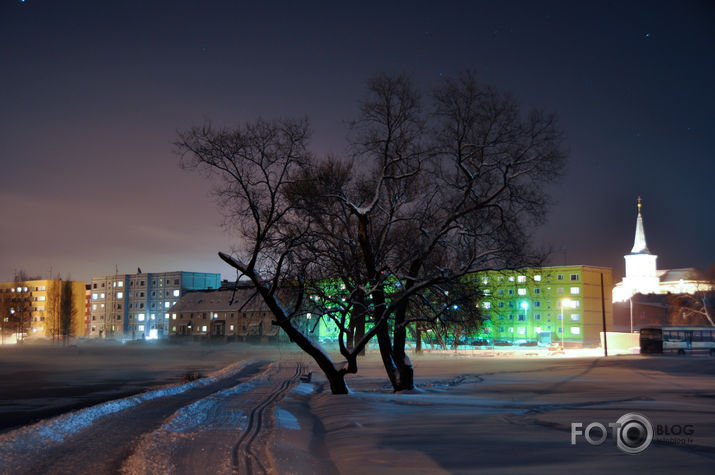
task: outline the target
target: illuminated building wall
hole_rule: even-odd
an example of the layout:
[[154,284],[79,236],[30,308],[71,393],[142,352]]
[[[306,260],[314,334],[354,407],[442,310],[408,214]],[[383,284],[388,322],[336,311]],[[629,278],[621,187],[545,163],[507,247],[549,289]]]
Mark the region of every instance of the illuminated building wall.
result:
[[564,342],[591,344],[598,344],[603,325],[601,287],[602,274],[607,331],[613,331],[613,314],[611,298],[612,272],[610,268],[575,265],[484,272],[476,275],[485,295],[479,303],[487,318],[484,325],[484,335],[499,340],[512,343],[534,341],[549,342],[560,342],[563,336]]
[[278,326],[272,325],[275,318],[262,299],[255,295],[255,289],[251,286],[242,286],[237,289],[230,288],[218,290],[196,291],[186,292],[170,310],[168,329],[169,338],[176,339],[188,338],[198,340],[274,341],[283,335]]
[[[23,312],[25,321],[25,338],[38,338],[51,337],[54,329],[58,328],[62,281],[58,280],[31,280],[20,282],[0,282],[0,290],[5,298],[10,298],[13,302],[7,310],[15,312]],[[84,336],[85,296],[85,282],[71,281],[72,300],[71,307],[72,314],[70,336]],[[2,324],[6,318],[10,320],[9,315],[2,315]]]
[[99,338],[127,338],[131,339],[152,338],[166,338],[169,333],[170,308],[188,291],[203,289],[218,289],[221,285],[220,274],[174,271],[175,272],[153,273],[122,274],[93,277],[90,285],[91,297],[91,306],[90,337]]

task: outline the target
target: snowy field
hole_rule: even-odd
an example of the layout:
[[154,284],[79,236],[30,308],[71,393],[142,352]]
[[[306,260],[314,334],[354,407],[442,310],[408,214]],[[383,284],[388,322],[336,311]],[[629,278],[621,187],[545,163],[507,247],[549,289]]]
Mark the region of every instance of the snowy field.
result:
[[[329,395],[325,379],[309,361],[291,348],[265,349],[245,345],[136,348],[80,345],[74,349],[27,347],[0,351],[2,384],[3,418],[11,407],[39,407],[34,398],[59,409],[55,394],[73,388],[61,398],[66,402],[83,397],[83,390],[111,397],[130,389],[142,392],[0,433],[0,473],[14,473],[270,473],[560,473],[625,471],[711,473],[715,454],[715,359],[702,357],[538,357],[508,352],[495,357],[487,352],[468,355],[429,354],[414,358],[417,390],[404,394],[392,394],[375,352],[362,360],[359,374],[348,379],[352,394],[341,396]],[[618,448],[612,433],[599,445],[591,445],[571,424],[582,431],[594,421],[607,427],[629,412],[647,417],[653,430],[653,442],[639,454],[628,454]],[[199,371],[204,378],[181,384],[185,374]],[[299,378],[312,368],[314,378],[308,383]],[[113,388],[106,394],[95,389],[103,384]],[[589,433],[592,440],[601,438],[598,428]]]

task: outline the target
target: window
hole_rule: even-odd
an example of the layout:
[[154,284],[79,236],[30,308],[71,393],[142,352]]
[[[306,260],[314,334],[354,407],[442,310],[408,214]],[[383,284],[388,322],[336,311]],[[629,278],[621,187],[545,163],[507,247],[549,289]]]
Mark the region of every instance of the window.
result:
[[501,326],[503,327],[499,327],[498,330],[501,334],[502,332],[503,334],[505,327]]
[[519,288],[518,291],[518,295],[522,296],[526,295],[526,289],[524,288]]
[[518,327],[518,334],[521,335],[525,335],[526,331],[525,332],[526,328],[524,327]]
[[117,304],[116,307],[118,309],[122,309],[122,304],[120,303],[121,304]]
[[145,319],[145,315],[144,313],[140,313],[139,315],[138,313],[137,320],[140,321],[144,321]]
[[117,284],[118,287],[123,287],[124,283],[123,281],[118,281]]
[[509,276],[508,279],[509,282],[514,282],[515,280],[514,276]]
[[156,286],[156,280],[152,280],[152,286]]
[[144,331],[144,325],[138,325],[137,328],[138,331]]
[[508,289],[508,293],[509,295],[513,295],[514,291],[513,289]]
[[144,303],[140,303],[139,306],[140,309],[143,309],[144,307]]
[[525,283],[526,281],[526,276],[524,275],[519,275],[517,278],[517,282],[520,283]]
[[164,308],[168,309],[169,307],[170,309],[171,303],[172,302],[167,301],[165,302],[164,303]]
[[499,321],[500,320],[504,320],[504,315],[500,314],[498,316]]
[[152,297],[155,297],[156,296],[156,292],[154,291],[152,291],[151,294]]
[[143,280],[141,280],[139,285],[142,286],[146,285],[145,284],[145,281]]
[[509,320],[514,320],[514,315],[512,314],[509,315]]
[[234,331],[234,325],[230,325],[230,331]]
[[140,292],[140,297],[143,297],[141,298],[145,297],[145,293],[144,292]]
[[538,295],[539,294],[541,293],[540,288],[536,287],[538,288],[534,288],[534,294]]
[[573,335],[579,335],[580,333],[580,327],[571,327],[570,329],[570,333]]
[[168,279],[166,279],[166,284],[169,285],[170,284],[170,280]]
[[541,314],[535,314],[534,317],[535,320],[540,320],[541,318]]
[[491,290],[489,289],[484,289],[483,291],[484,295],[489,295],[491,294]]
[[177,290],[173,290],[173,296],[175,297],[179,297],[180,295],[180,290],[176,289]]
[[513,327],[509,327],[509,333],[513,333],[514,332],[514,328]]
[[169,319],[170,316],[169,313],[165,313],[164,317],[165,319]]
[[179,279],[175,279],[174,282],[175,285],[178,285],[179,283]]
[[503,276],[499,276],[497,279],[497,280],[499,283],[503,283],[504,282],[504,278]]
[[498,307],[501,308],[505,307],[504,306],[504,302],[499,301],[501,302],[498,303]]
[[504,295],[504,289],[498,289],[497,294],[500,295]]
[[123,292],[117,292],[116,294],[116,298],[123,298]]
[[105,298],[105,293],[100,293],[100,298],[103,299]]
[[579,321],[580,319],[580,314],[571,314],[570,316],[570,320],[573,321]]
[[519,321],[525,321],[525,315],[519,315],[518,318]]
[[558,288],[557,289],[557,294],[563,294],[564,292],[564,288],[560,287]]
[[205,332],[207,331],[207,327],[208,326],[204,325],[202,326],[202,330],[200,331]]
[[570,274],[570,280],[573,281],[578,281],[579,279],[579,274]]
[[535,301],[534,304],[535,307],[540,307],[541,302],[539,301]]
[[580,291],[579,287],[571,287],[570,289],[570,293],[573,295],[577,295],[581,292]]
[[557,276],[557,280],[561,281],[564,280],[564,274],[558,274]]
[[175,320],[176,320],[177,316],[176,313],[173,313],[172,315],[172,319]]
[[540,282],[542,280],[542,276],[540,275],[535,275],[534,277],[534,281]]
[[535,327],[534,330],[536,334],[541,333],[541,327]]
[[482,283],[486,285],[489,283],[489,279],[488,277],[484,277],[482,280]]
[[97,287],[97,283],[93,283],[93,289],[96,289]]
[[510,301],[508,304],[509,307],[513,308],[514,306],[514,302]]
[[484,309],[490,309],[491,307],[491,302],[483,302],[483,304],[482,305]]

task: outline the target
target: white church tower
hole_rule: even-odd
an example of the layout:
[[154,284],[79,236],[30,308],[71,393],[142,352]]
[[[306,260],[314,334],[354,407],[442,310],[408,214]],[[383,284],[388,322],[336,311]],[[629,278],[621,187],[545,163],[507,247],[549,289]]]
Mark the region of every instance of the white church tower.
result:
[[[630,254],[624,256],[626,267],[626,274],[620,287],[614,290],[613,300],[625,300],[635,293],[649,294],[658,292],[660,282],[658,277],[656,264],[657,256],[652,254],[647,247],[641,210],[642,206],[642,202],[641,197],[638,197],[637,207],[638,211],[635,234],[634,244]],[[624,294],[620,299],[615,293]]]

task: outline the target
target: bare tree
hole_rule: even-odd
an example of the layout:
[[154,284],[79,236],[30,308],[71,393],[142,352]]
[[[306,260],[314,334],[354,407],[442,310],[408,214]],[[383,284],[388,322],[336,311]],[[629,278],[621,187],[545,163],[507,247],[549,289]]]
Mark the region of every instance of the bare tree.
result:
[[[357,119],[352,124],[350,161],[333,157],[317,160],[307,151],[308,127],[304,122],[260,120],[231,131],[202,127],[181,133],[177,145],[185,166],[202,168],[221,180],[217,191],[227,215],[245,239],[238,258],[219,253],[224,260],[250,279],[288,336],[313,357],[329,379],[333,393],[347,392],[343,376],[357,371],[357,357],[372,338],[376,336],[385,369],[395,391],[414,387],[412,363],[405,352],[408,325],[448,320],[456,305],[475,305],[479,290],[473,281],[471,292],[456,291],[469,274],[480,270],[528,265],[538,260],[527,246],[529,231],[542,217],[547,204],[543,187],[560,174],[564,159],[553,117],[536,111],[524,117],[514,99],[476,81],[472,74],[466,73],[439,86],[426,110],[420,94],[407,76],[378,75],[371,79]],[[346,362],[337,364],[296,326],[295,320],[314,310],[338,328],[338,347]],[[277,291],[286,281],[298,286],[288,309],[277,300]],[[333,282],[339,289],[326,289],[326,282]]]

